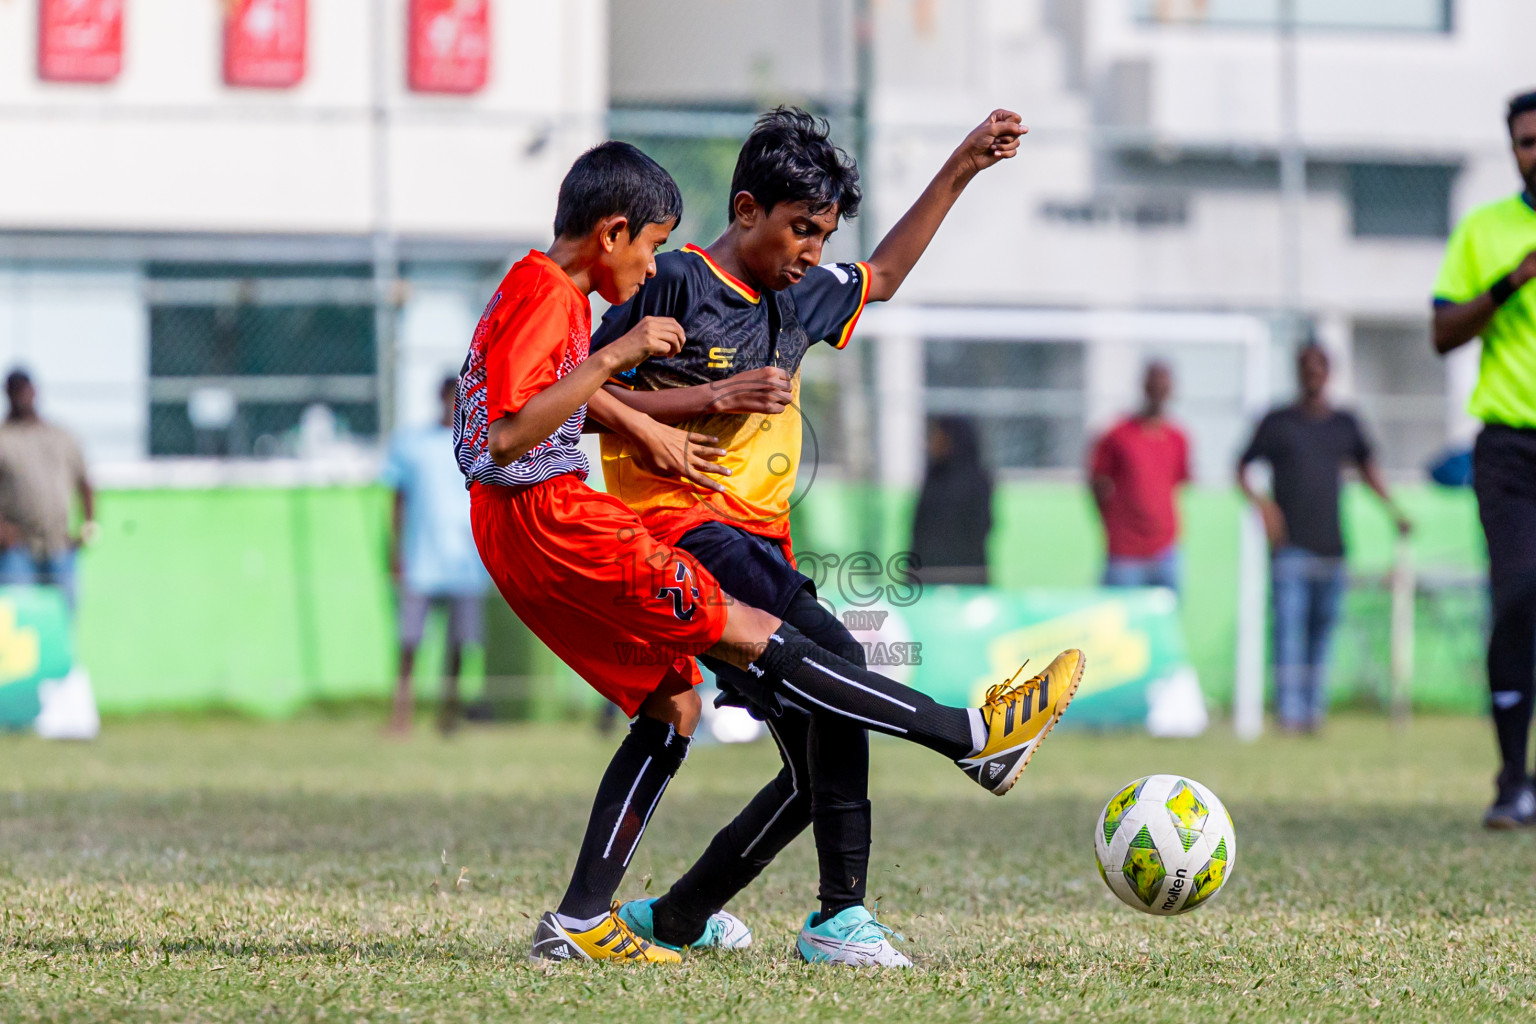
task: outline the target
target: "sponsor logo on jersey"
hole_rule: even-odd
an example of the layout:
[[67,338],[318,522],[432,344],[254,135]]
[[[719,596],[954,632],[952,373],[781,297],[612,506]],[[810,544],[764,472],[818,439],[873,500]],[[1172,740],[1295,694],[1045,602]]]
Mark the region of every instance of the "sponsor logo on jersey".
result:
[[712,347],[708,350],[708,367],[712,369],[730,369],[733,365],[738,348]]

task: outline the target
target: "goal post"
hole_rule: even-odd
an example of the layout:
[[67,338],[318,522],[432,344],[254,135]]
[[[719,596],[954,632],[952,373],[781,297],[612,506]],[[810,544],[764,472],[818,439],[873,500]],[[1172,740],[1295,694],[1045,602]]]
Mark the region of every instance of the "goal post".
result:
[[[893,303],[868,309],[858,333],[875,364],[870,378],[877,393],[873,445],[882,482],[913,487],[922,474],[923,420],[928,413],[953,411],[981,414],[1007,401],[1007,391],[986,380],[976,380],[974,396],[927,387],[925,354],[929,346],[956,342],[1077,343],[1084,347],[1086,418],[1094,427],[1133,395],[1142,360],[1152,356],[1207,351],[1210,346],[1237,355],[1237,370],[1217,383],[1224,406],[1220,448],[1229,450],[1263,413],[1271,402],[1271,326],[1261,317],[1243,313],[986,307],[944,307]],[[1233,725],[1238,736],[1251,740],[1263,732],[1268,566],[1265,538],[1256,512],[1245,507],[1240,516],[1234,560],[1238,568],[1233,676]],[[1206,454],[1207,480],[1230,476],[1235,450]],[[1041,390],[1016,388],[1017,400],[1040,401],[1051,397]],[[1116,382],[1107,389],[1096,377]],[[943,407],[950,396],[957,407]]]

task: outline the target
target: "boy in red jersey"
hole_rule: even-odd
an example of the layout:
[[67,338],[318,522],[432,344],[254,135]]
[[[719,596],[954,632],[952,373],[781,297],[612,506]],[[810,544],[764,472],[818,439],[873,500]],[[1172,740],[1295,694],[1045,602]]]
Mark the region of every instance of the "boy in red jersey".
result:
[[628,505],[585,486],[586,459],[576,446],[589,402],[600,420],[644,449],[640,457],[661,472],[703,481],[709,468],[701,437],[661,425],[602,391],[605,380],[650,358],[678,353],[685,339],[675,319],[647,316],[590,359],[590,291],[616,304],[626,302],[655,271],[655,253],[681,215],[682,199],[671,176],[633,146],[610,141],[579,157],[561,185],[553,243],[547,253],[531,252],[510,270],[484,312],[460,376],[455,419],[455,454],[471,490],[472,527],[482,559],[501,593],[522,621],[585,680],[635,719],[599,786],[573,877],[558,909],[540,919],[531,955],[541,959],[676,962],[679,954],[638,937],[611,909],[613,895],[668,782],[683,762],[701,711],[692,656],[706,653],[780,694],[915,741],[1004,780],[1015,779],[1076,688],[1081,674],[1081,653],[1066,652],[1045,672],[1020,685],[998,686],[982,709],[950,708],[826,651],[770,613],[730,599],[693,556],[655,540]]

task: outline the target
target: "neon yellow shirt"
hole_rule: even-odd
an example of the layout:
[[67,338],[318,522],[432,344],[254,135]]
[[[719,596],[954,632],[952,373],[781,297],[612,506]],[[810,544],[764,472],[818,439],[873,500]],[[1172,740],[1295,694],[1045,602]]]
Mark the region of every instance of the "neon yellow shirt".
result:
[[[1485,422],[1536,429],[1536,281],[1516,292],[1495,314],[1480,334],[1483,342],[1478,381],[1468,406],[1470,414]],[[1536,245],[1536,212],[1519,194],[1477,208],[1467,215],[1452,232],[1434,288],[1434,299],[1464,304],[1486,291],[1501,277],[1513,269]]]

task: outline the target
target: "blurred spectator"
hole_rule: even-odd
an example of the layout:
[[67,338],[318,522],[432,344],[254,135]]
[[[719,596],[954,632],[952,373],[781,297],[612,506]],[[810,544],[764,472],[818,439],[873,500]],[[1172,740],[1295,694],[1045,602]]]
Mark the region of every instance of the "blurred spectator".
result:
[[988,584],[987,541],[992,525],[993,480],[983,464],[975,425],[969,420],[957,417],[942,417],[929,421],[927,437],[927,468],[915,512],[912,534],[912,549],[919,561],[918,576],[924,584]]
[[1103,581],[1104,586],[1163,586],[1177,591],[1180,581],[1176,488],[1189,480],[1189,443],[1183,431],[1164,416],[1172,390],[1172,374],[1166,363],[1152,362],[1146,368],[1143,384],[1145,400],[1141,411],[1117,423],[1094,446],[1090,462],[1090,486],[1106,530],[1107,558]]
[[488,578],[479,558],[470,526],[470,500],[453,454],[452,435],[457,379],[451,376],[441,383],[441,418],[430,426],[398,430],[392,439],[383,472],[383,481],[394,491],[390,567],[398,592],[399,668],[389,731],[401,735],[410,732],[413,711],[412,676],[428,613],[437,607],[446,613],[446,663],[438,727],[445,735],[457,727],[460,712],[459,681],[464,647],[483,643],[483,598]]
[[[69,432],[40,418],[36,408],[36,389],[27,372],[17,368],[6,377],[5,386],[9,409],[0,430],[0,584],[50,584],[60,587],[72,611],[75,600],[75,551],[94,539],[97,529],[94,517],[94,498],[80,448]],[[78,496],[83,518],[80,534],[71,534],[71,493]]]
[[[1340,523],[1341,468],[1347,462],[1357,465],[1365,481],[1391,511],[1400,533],[1407,534],[1411,525],[1393,503],[1361,425],[1352,413],[1331,407],[1326,394],[1330,366],[1326,352],[1315,344],[1306,344],[1296,356],[1300,397],[1294,404],[1272,410],[1262,420],[1239,461],[1236,478],[1244,495],[1259,509],[1271,549],[1275,680],[1280,726],[1287,731],[1310,732],[1318,729],[1326,710],[1329,645],[1345,583],[1344,548]],[[1272,498],[1260,494],[1250,485],[1248,469],[1258,459],[1268,462],[1272,471]]]

